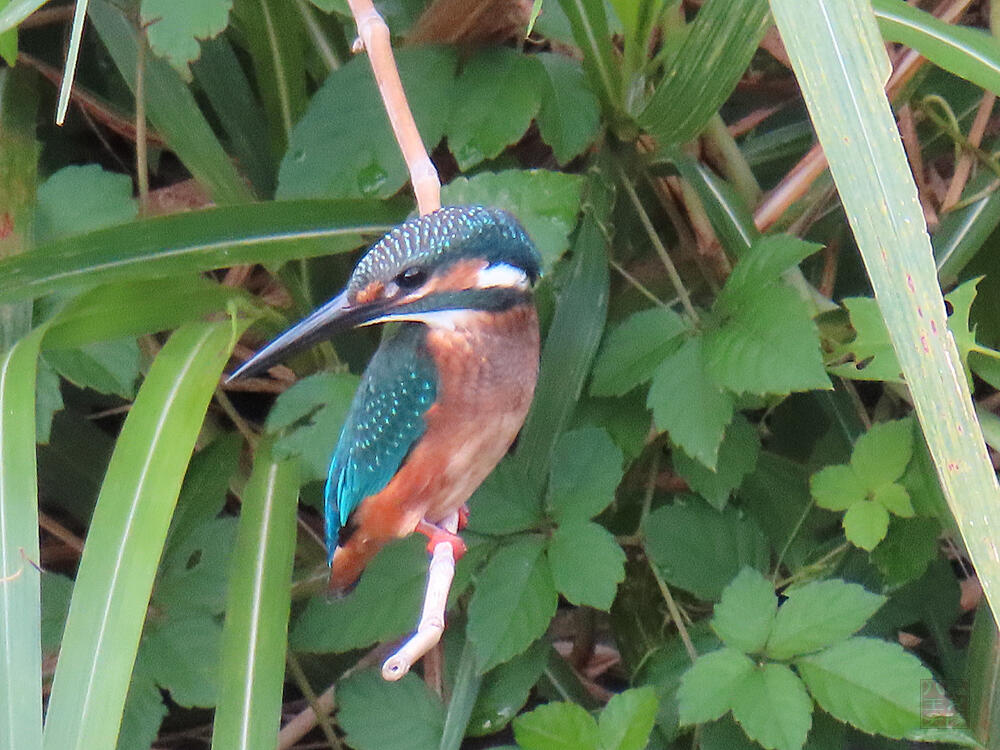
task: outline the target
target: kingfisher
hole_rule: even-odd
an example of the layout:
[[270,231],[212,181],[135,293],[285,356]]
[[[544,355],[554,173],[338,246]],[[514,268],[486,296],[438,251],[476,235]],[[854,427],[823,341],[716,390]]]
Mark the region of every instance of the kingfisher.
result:
[[540,273],[540,256],[520,223],[506,211],[480,206],[448,206],[398,225],[372,246],[357,263],[343,291],[267,345],[232,374],[229,380],[270,368],[289,355],[348,328],[393,322],[399,325],[383,339],[363,375],[332,454],[325,491],[325,532],[332,593],[348,592],[381,546],[417,531],[429,536],[429,551],[439,542],[450,542],[458,557],[466,549],[459,536],[441,525],[464,508],[467,500],[511,447],[528,413],[537,379],[539,360],[539,326],[531,291]]

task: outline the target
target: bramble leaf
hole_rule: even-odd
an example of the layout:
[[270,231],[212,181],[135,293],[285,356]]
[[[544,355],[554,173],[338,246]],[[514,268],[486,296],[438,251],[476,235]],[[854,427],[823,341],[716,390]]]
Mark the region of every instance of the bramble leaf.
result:
[[645,750],[653,727],[659,702],[652,687],[641,687],[626,690],[613,696],[602,711],[598,723],[599,746],[601,750]]
[[706,499],[714,507],[720,510],[725,507],[733,490],[739,487],[744,477],[754,470],[760,450],[759,438],[755,429],[741,414],[736,414],[728,427],[719,449],[717,468],[714,472],[690,457],[679,447],[673,454],[674,469],[687,480],[691,489]]
[[731,709],[733,698],[738,687],[754,670],[754,662],[743,653],[733,648],[723,648],[700,656],[683,675],[677,693],[680,724],[697,724],[718,719]]
[[607,611],[614,600],[618,585],[624,578],[625,554],[610,532],[597,524],[579,520],[572,520],[559,525],[549,541],[548,556],[556,589],[572,603],[579,606],[584,605]]
[[889,514],[884,506],[876,502],[868,500],[862,500],[850,506],[844,516],[843,525],[847,539],[860,548],[870,551],[884,538],[888,529],[889,519]]
[[[435,747],[439,742],[444,726],[444,709],[439,698],[416,675],[408,674],[397,682],[385,682],[376,670],[364,670],[337,684],[338,722],[345,732],[351,747],[360,750],[405,750],[418,747]],[[391,721],[386,718],[386,706],[392,706]]]
[[723,591],[719,602],[715,607],[711,624],[713,629],[726,645],[749,654],[761,652],[768,640],[778,607],[773,584],[756,569],[745,567]]
[[553,702],[541,706],[526,714],[519,716],[514,722],[514,734],[519,746],[525,750],[598,750],[598,725],[592,716],[579,704],[567,702]]
[[770,750],[800,750],[805,743],[812,721],[812,702],[801,679],[786,665],[768,662],[763,667],[755,668],[737,687],[733,697],[733,715],[749,737]]
[[595,360],[590,391],[593,396],[620,396],[652,378],[655,371],[664,358],[675,351],[680,344],[679,336],[687,329],[681,317],[668,308],[655,307],[632,314],[607,335]]
[[188,65],[201,55],[199,40],[212,39],[227,27],[233,0],[142,0],[141,9],[142,25],[146,27],[150,46],[155,54],[166,59],[186,80],[192,79]]
[[594,427],[587,427],[563,433],[556,442],[550,465],[549,499],[548,503],[554,516],[560,523],[570,520],[586,521],[603,511],[614,499],[615,490],[621,480],[623,455],[606,430]]

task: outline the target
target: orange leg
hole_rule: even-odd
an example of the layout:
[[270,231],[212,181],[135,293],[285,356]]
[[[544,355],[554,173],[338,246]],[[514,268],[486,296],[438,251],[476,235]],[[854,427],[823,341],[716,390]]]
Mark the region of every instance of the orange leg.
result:
[[459,559],[463,556],[467,549],[465,544],[461,537],[455,534],[430,523],[425,520],[422,520],[417,524],[416,531],[427,536],[429,540],[427,547],[428,553],[433,554],[435,546],[440,543],[447,543],[451,544],[455,560]]

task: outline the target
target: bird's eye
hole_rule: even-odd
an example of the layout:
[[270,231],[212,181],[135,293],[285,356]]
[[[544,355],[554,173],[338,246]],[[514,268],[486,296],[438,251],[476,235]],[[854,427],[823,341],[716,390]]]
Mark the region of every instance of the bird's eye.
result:
[[393,280],[399,288],[409,290],[414,289],[423,285],[427,279],[427,271],[423,268],[414,266],[407,268],[398,274]]

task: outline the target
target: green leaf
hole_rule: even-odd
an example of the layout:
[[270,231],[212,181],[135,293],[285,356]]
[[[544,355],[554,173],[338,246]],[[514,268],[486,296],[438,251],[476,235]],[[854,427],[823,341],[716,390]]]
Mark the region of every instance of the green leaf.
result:
[[684,143],[697,136],[729,96],[746,70],[769,23],[768,4],[762,0],[710,0],[702,6],[683,39],[666,62],[663,78],[639,117],[639,123],[662,143]]
[[91,388],[102,393],[119,395],[124,398],[133,398],[141,362],[141,355],[134,337],[110,341],[96,342],[74,349],[54,349],[46,352],[45,357],[58,373],[78,387]]
[[396,637],[413,627],[419,616],[427,565],[426,544],[415,536],[385,547],[370,563],[355,590],[346,597],[335,599],[322,595],[312,597],[296,621],[291,633],[290,644],[296,651],[315,652],[344,652]]
[[845,514],[843,520],[843,525],[847,539],[860,548],[870,551],[884,538],[887,532],[889,523],[889,515],[885,507],[878,503],[868,500],[862,500],[851,505]]
[[476,648],[478,669],[482,673],[522,652],[545,631],[556,610],[558,598],[549,567],[543,554],[544,546],[543,541],[533,538],[521,538],[496,553],[479,576],[468,610],[467,636]]
[[509,457],[504,459],[475,492],[469,501],[469,530],[490,535],[508,534],[533,528],[542,518],[542,501],[524,480],[524,475],[515,461]]
[[[409,177],[383,108],[367,57],[362,54],[328,75],[319,89],[310,99],[308,109],[295,125],[280,167],[276,197],[280,199],[314,197],[388,197],[398,192]],[[432,149],[441,138],[448,120],[454,88],[455,52],[444,48],[427,46],[398,49],[394,54],[405,90],[425,146]],[[362,142],[357,139],[357,133],[366,134]]]
[[726,645],[749,654],[761,652],[768,640],[778,607],[773,584],[754,568],[745,567],[723,591],[719,603],[715,605],[713,617],[711,622],[712,628]]
[[817,329],[811,318],[809,306],[796,291],[782,283],[772,283],[756,289],[752,294],[742,292],[733,296],[735,302],[725,311],[729,314],[719,329],[707,332],[704,338],[705,366],[716,382],[735,393],[780,394],[817,388],[828,389],[830,384],[823,365]]
[[261,203],[248,210],[244,207],[215,208],[142,220],[50,243],[24,254],[0,262],[0,304],[89,284],[195,273],[241,263],[280,263],[289,259],[344,252],[362,245],[362,235],[386,231],[404,215],[398,205],[379,201],[299,201]]
[[219,666],[222,627],[217,618],[202,614],[186,613],[187,616],[173,615],[167,621],[147,629],[141,645],[139,658],[143,663],[143,670],[161,687],[169,690],[173,701],[185,707],[210,707],[215,705],[218,695],[219,683],[223,681]]
[[698,724],[717,719],[727,713],[732,707],[733,698],[738,687],[754,670],[754,662],[740,651],[730,648],[723,648],[700,656],[683,675],[677,693],[680,724]]
[[127,222],[136,218],[138,209],[136,200],[132,196],[132,179],[127,175],[108,172],[96,164],[68,166],[54,173],[38,187],[35,215],[35,241],[40,244]]
[[843,511],[855,504],[864,500],[867,495],[867,489],[861,482],[852,466],[843,464],[825,467],[811,476],[809,481],[811,493],[820,507],[834,511]]
[[877,304],[873,298],[845,298],[842,303],[849,313],[851,325],[856,334],[853,340],[837,348],[831,356],[834,362],[848,357],[851,361],[828,368],[831,373],[847,378],[865,380],[882,380],[888,382],[902,382],[901,371],[886,328]]
[[879,23],[879,28],[886,41],[899,42],[915,50],[938,66],[995,93],[1000,92],[1000,47],[994,37],[980,29],[962,25],[946,23],[927,12],[897,0],[873,0],[872,6]]
[[687,454],[711,469],[715,468],[725,429],[732,419],[734,410],[734,398],[717,384],[707,369],[703,341],[699,336],[689,339],[674,353],[665,358],[655,372],[647,400],[658,429],[669,432],[671,441],[682,448]]
[[590,87],[596,94],[605,112],[616,115],[622,110],[621,82],[621,68],[612,45],[604,3],[600,0],[559,0],[560,7],[567,18],[576,44],[583,53],[584,69],[589,79]]
[[290,586],[296,537],[298,478],[295,462],[275,460],[266,441],[257,446],[253,471],[244,491],[232,569],[240,573],[232,577],[228,592],[218,674],[222,676],[211,744],[215,750],[262,750],[274,747],[280,722],[290,599]]
[[141,19],[144,26],[148,27],[147,34],[150,46],[154,53],[165,59],[188,81],[191,77],[188,64],[198,58],[200,53],[199,40],[213,38],[225,29],[228,23],[232,0],[211,0],[205,3],[198,0],[179,1],[175,0],[141,0]]
[[598,725],[592,716],[579,704],[564,702],[554,702],[539,707],[528,713],[522,715],[514,720],[514,734],[519,746],[525,750],[598,750]]
[[445,205],[480,204],[501,208],[513,214],[524,227],[542,256],[544,269],[550,269],[568,247],[568,236],[576,225],[581,203],[583,180],[575,175],[538,169],[495,172],[482,172],[470,178],[458,177],[442,189],[442,200]]
[[913,424],[910,419],[876,423],[855,442],[850,463],[863,485],[869,489],[873,490],[898,479],[903,475],[912,456],[913,444]]
[[236,523],[234,518],[211,518],[193,528],[184,526],[172,528],[176,533],[171,536],[163,556],[159,576],[153,592],[153,600],[156,608],[171,616],[189,613],[217,615],[224,611],[231,564],[231,557],[236,535]]
[[339,706],[338,721],[347,734],[347,743],[358,750],[408,750],[412,748],[437,748],[444,726],[444,711],[439,698],[415,675],[409,674],[397,682],[385,682],[376,670],[364,670],[338,684],[337,698]]
[[579,606],[588,606],[607,611],[614,600],[618,585],[624,578],[625,553],[607,530],[597,524],[581,520],[571,520],[560,524],[552,536],[548,548],[548,557],[556,589],[573,604]]
[[[243,444],[241,437],[233,433],[226,433],[195,453],[188,468],[168,533],[167,548],[168,555],[181,546],[181,540],[186,546],[193,539],[205,538],[203,529],[218,516],[225,504],[231,478],[237,471]],[[188,560],[184,560],[184,568],[187,569]]]
[[666,580],[706,600],[718,600],[724,588],[745,565],[765,571],[769,561],[770,551],[763,533],[755,522],[731,507],[720,513],[699,500],[685,503],[681,502],[652,511],[645,524],[645,549]]
[[540,108],[544,82],[543,70],[537,61],[511,49],[499,47],[483,49],[466,63],[454,86],[452,112],[446,127],[449,148],[456,158],[459,168],[464,171],[486,159],[494,158],[509,145],[519,141]]
[[541,53],[534,56],[545,73],[541,85],[541,106],[536,117],[541,137],[552,149],[557,162],[564,165],[585,150],[597,138],[600,122],[596,98],[587,84],[584,72],[579,62],[565,55],[549,53]]
[[699,462],[689,457],[683,450],[678,448],[673,454],[674,470],[686,479],[691,489],[706,499],[716,509],[721,510],[725,507],[733,490],[739,487],[744,477],[754,470],[760,450],[760,444],[756,429],[740,414],[736,414],[732,422],[727,428],[720,448],[716,471],[712,471]]
[[621,396],[651,379],[657,367],[663,359],[677,349],[680,342],[678,338],[687,328],[680,316],[668,308],[654,307],[631,315],[606,335],[594,365],[590,393],[595,396]]
[[921,726],[920,700],[922,687],[935,684],[929,670],[913,655],[905,651],[899,644],[870,638],[854,637],[816,654],[796,659],[795,666],[818,705],[836,718],[866,732],[900,739]]
[[132,750],[154,745],[162,723],[168,712],[160,689],[149,675],[144,670],[141,661],[136,664],[127,696],[121,727],[117,741],[117,750]]
[[640,687],[626,690],[613,696],[602,711],[598,722],[599,750],[645,750],[657,714],[658,702],[655,691],[650,687]]
[[326,479],[336,442],[359,382],[359,377],[348,373],[327,373],[323,372],[301,379],[279,396],[267,419],[267,429],[272,432],[285,430],[284,434],[275,442],[274,451],[277,458],[301,457],[302,482]]
[[209,401],[229,354],[234,333],[231,322],[190,324],[174,333],[157,356],[121,431],[96,507],[81,560],[48,709],[44,740],[46,748],[63,750],[75,748],[108,747],[114,745],[154,577],[185,468],[189,460]]
[[592,209],[586,213],[574,240],[572,257],[566,270],[567,284],[559,291],[556,308],[542,352],[540,369],[533,405],[521,433],[515,459],[525,485],[540,494],[548,475],[549,463],[555,443],[568,424],[600,340],[606,319],[609,283],[606,242],[600,222],[607,219],[606,196],[593,195],[600,187],[591,182],[588,194]]
[[802,586],[789,589],[784,592],[787,599],[780,607],[767,643],[766,654],[773,659],[785,660],[801,654],[806,654],[842,641],[858,631],[886,601],[886,597],[869,592],[859,585],[836,579],[811,582]]
[[58,574],[44,571],[41,575],[41,620],[40,625],[42,654],[48,656],[57,654],[61,640],[69,608],[73,585],[71,578]]
[[769,663],[752,671],[737,687],[733,697],[733,715],[749,737],[770,750],[800,750],[805,743],[812,721],[812,702],[801,679],[783,664]]
[[4,468],[0,475],[0,574],[3,580],[0,588],[0,665],[0,745],[13,748],[39,748],[42,737],[42,658],[39,636],[43,626],[40,593],[40,571],[33,562],[39,560],[38,501],[35,437],[35,377],[39,346],[45,329],[40,327],[0,355],[0,462]]
[[532,688],[544,671],[551,652],[551,646],[540,639],[525,652],[499,665],[485,675],[473,710],[468,722],[467,736],[483,736],[497,733],[506,726],[525,704]]
[[[728,716],[702,726],[699,738],[699,750],[759,750],[760,745],[749,739],[746,734],[731,716]],[[819,750],[819,748],[810,748],[810,750]]]
[[805,241],[789,234],[779,234],[757,237],[733,269],[715,303],[716,308],[722,311],[733,310],[744,304],[751,304],[763,288],[777,281],[786,272],[795,267],[803,260],[821,249],[820,245]]
[[892,518],[886,538],[871,552],[871,559],[878,567],[889,586],[898,586],[920,578],[925,572],[930,561],[936,557],[938,549],[938,538],[941,533],[941,525],[936,519],[923,517],[905,518]]
[[623,454],[606,431],[600,428],[586,427],[561,434],[555,446],[550,467],[549,497],[548,502],[554,516],[560,523],[572,520],[585,521],[597,515],[613,502],[615,491],[622,477]]
[[55,414],[64,408],[61,389],[61,383],[59,375],[43,356],[38,360],[35,387],[35,442],[44,445],[50,443],[52,422]]
[[907,490],[901,485],[894,482],[875,489],[872,494],[872,500],[881,505],[894,515],[906,518],[912,517],[915,513]]

